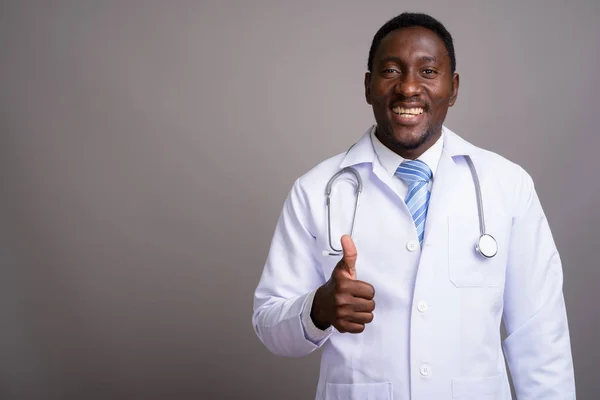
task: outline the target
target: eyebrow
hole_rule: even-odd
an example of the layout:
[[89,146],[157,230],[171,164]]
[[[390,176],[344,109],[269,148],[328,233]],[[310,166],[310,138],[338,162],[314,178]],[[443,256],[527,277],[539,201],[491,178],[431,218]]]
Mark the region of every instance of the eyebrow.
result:
[[438,62],[437,58],[432,56],[425,56],[421,57],[421,60],[425,62],[436,63]]
[[[400,58],[393,56],[389,56],[387,57],[380,59],[380,63],[390,62],[394,62],[400,64],[403,62]],[[421,58],[420,56],[420,61],[428,63],[438,63],[438,59],[436,57],[432,56],[422,56]]]

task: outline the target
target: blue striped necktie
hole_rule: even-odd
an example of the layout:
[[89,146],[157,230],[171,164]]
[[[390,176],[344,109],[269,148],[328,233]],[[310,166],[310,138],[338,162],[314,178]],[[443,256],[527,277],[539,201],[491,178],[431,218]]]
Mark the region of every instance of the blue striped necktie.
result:
[[394,174],[408,184],[408,191],[405,202],[412,217],[415,224],[420,244],[422,245],[424,234],[425,223],[430,195],[428,188],[428,183],[432,176],[432,172],[428,165],[422,161],[418,160],[409,160],[401,163]]

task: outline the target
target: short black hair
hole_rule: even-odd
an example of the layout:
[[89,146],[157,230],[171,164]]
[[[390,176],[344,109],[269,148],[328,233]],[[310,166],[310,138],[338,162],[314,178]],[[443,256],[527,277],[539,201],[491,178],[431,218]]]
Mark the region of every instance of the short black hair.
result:
[[373,39],[369,53],[368,60],[368,71],[372,71],[374,56],[382,40],[391,32],[403,28],[418,26],[426,28],[437,34],[443,42],[448,52],[451,64],[451,72],[454,73],[456,69],[456,62],[452,36],[444,26],[444,25],[434,18],[426,14],[420,13],[411,13],[405,12],[395,17],[387,22],[378,30]]

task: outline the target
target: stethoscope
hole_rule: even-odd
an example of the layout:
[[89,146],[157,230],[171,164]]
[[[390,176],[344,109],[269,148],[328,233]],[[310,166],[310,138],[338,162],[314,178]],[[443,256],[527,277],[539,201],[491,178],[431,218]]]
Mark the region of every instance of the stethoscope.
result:
[[[479,179],[476,171],[470,156],[464,155],[465,161],[467,162],[475,187],[478,211],[480,235],[475,245],[475,251],[485,258],[492,258],[497,254],[498,250],[497,242],[494,237],[486,232],[482,197]],[[328,232],[328,237],[329,245],[333,252],[325,250],[321,253],[325,256],[338,256],[342,254],[342,249],[335,248],[332,242],[331,223],[331,198],[333,183],[342,175],[346,173],[353,175],[355,179],[354,183],[356,187],[356,198],[352,220],[350,234],[351,238],[353,236],[360,195],[363,187],[362,180],[358,172],[352,167],[345,167],[333,175],[328,182],[326,186],[326,197]]]

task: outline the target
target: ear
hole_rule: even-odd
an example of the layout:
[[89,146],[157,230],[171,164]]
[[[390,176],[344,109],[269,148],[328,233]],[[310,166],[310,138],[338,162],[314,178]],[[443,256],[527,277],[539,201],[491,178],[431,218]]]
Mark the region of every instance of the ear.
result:
[[372,105],[371,96],[371,90],[370,86],[371,82],[371,73],[366,71],[364,81],[366,102],[370,105]]
[[459,74],[455,72],[452,78],[452,90],[450,99],[449,104],[449,106],[453,106],[455,103],[457,98],[459,86]]

